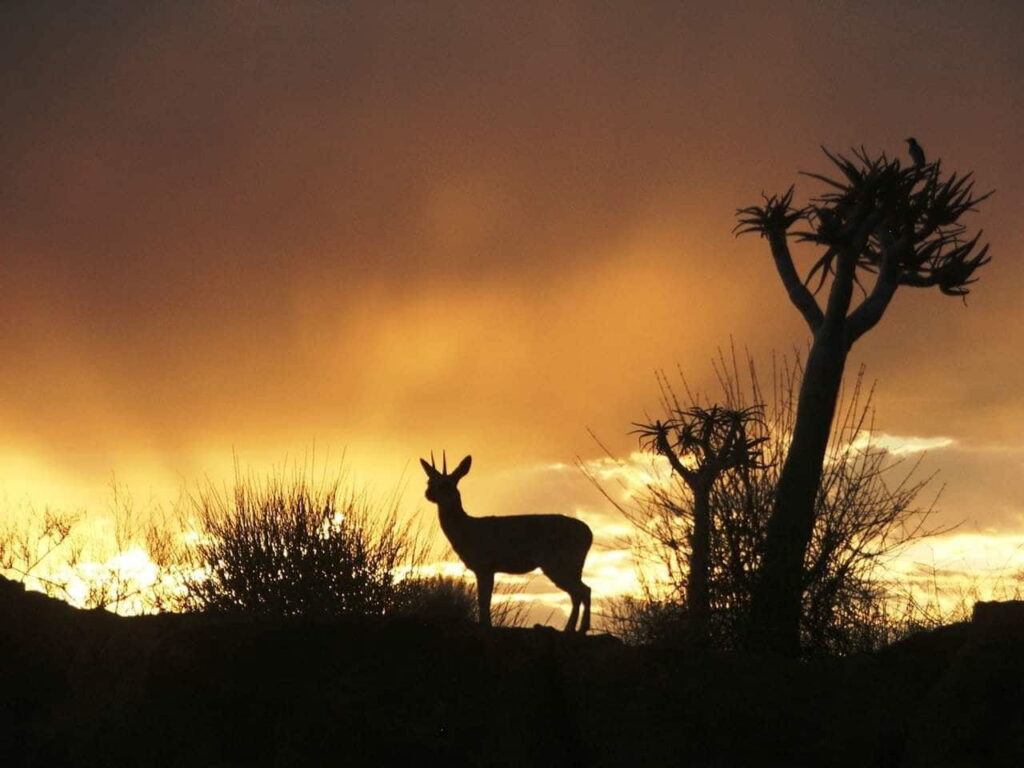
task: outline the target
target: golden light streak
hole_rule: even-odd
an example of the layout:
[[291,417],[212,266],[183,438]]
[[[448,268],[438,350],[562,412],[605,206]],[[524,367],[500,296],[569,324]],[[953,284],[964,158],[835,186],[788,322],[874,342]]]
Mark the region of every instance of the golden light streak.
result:
[[[530,487],[539,499],[561,499],[571,507],[539,510],[569,513],[591,524],[596,540],[587,561],[583,580],[593,588],[595,624],[599,629],[602,602],[624,595],[640,596],[642,584],[656,586],[662,574],[659,565],[639,562],[625,542],[635,532],[606,502],[595,497],[585,504],[577,501],[585,480],[580,468],[560,462],[480,474],[471,490],[474,507],[484,511],[518,511],[507,497],[508,488]],[[923,603],[930,602],[945,611],[963,611],[965,601],[1015,597],[1024,567],[1024,536],[988,531],[953,533],[915,543],[877,575]],[[73,604],[85,607],[106,595],[111,609],[123,614],[145,613],[153,603],[150,593],[159,590],[174,592],[174,578],[161,570],[141,541],[131,541],[121,548],[116,541],[120,531],[114,518],[101,515],[83,518],[78,535],[88,542],[88,552],[110,554],[80,556],[73,564],[55,557],[25,582],[29,588],[47,590],[47,582],[63,584],[63,597]],[[635,451],[624,460],[597,458],[581,461],[582,468],[614,491],[622,503],[628,503],[650,484],[665,484],[673,479],[664,459]],[[525,575],[498,574],[495,602],[522,603],[527,622],[558,623],[570,605],[566,594],[552,587],[545,577],[537,572]],[[439,558],[399,573],[399,578],[441,576],[474,582],[473,574],[458,560]],[[434,546],[444,546],[432,506],[420,510],[422,523]],[[895,452],[936,446],[936,440],[898,438],[889,442]],[[404,508],[421,505],[421,488],[413,481],[406,490]],[[198,531],[186,527],[175,535],[182,546],[193,546],[201,539]]]
[[861,451],[871,448],[885,451],[894,456],[903,456],[950,447],[957,443],[953,438],[939,436],[933,437],[924,437],[892,435],[882,432],[869,433],[863,432],[849,445],[854,451]]

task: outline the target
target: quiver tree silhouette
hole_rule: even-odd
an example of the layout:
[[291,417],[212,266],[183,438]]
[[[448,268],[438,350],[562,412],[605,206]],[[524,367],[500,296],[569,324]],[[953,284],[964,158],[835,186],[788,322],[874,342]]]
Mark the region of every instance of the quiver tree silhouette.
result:
[[685,409],[675,408],[668,420],[649,423],[635,423],[641,446],[665,457],[672,469],[690,489],[693,495],[693,525],[690,537],[689,562],[686,596],[690,642],[699,645],[707,644],[710,616],[710,588],[709,579],[712,529],[711,494],[714,483],[725,471],[736,470],[743,471],[762,468],[760,447],[768,438],[763,436],[750,436],[749,429],[752,424],[762,421],[762,407],[758,405],[739,409],[732,409],[715,405],[709,408],[694,406]]
[[[789,655],[798,655],[802,573],[814,519],[814,504],[846,360],[854,343],[878,323],[899,287],[937,288],[945,295],[965,297],[978,269],[989,262],[988,245],[980,246],[981,230],[971,238],[960,219],[992,194],[975,195],[972,174],[942,176],[939,161],[903,167],[898,159],[869,156],[865,149],[854,150],[852,159],[822,149],[838,171],[836,178],[816,173],[801,172],[825,184],[828,191],[800,209],[793,206],[794,187],[781,195],[764,196],[764,205],[738,209],[737,234],[756,233],[767,240],[776,268],[792,303],[803,316],[812,333],[791,444],[781,471],[765,545],[764,557],[753,599],[748,642],[752,649],[765,649]],[[802,281],[798,276],[789,247],[789,237],[825,249]],[[823,307],[815,297],[830,277],[831,281]],[[870,291],[864,289],[860,279],[869,274],[875,275]],[[854,286],[864,290],[864,298],[854,304]],[[807,229],[789,231],[799,224],[807,225]]]

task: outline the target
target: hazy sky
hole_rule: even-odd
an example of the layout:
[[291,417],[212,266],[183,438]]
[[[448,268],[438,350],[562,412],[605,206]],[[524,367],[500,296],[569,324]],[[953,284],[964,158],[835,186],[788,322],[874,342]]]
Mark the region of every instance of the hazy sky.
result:
[[[953,439],[927,459],[947,484],[943,514],[1002,532],[1024,532],[1022,229],[1024,150],[1024,6],[1017,2],[345,3],[51,3],[6,1],[0,11],[0,89],[4,118],[0,156],[0,350],[0,491],[38,503],[75,498],[119,473],[142,495],[228,467],[234,453],[258,467],[319,446],[387,485],[404,470],[419,489],[417,457],[433,450],[475,455],[467,508],[513,510],[534,469],[599,454],[587,426],[620,454],[636,448],[629,426],[658,404],[654,370],[679,365],[698,389],[712,383],[709,358],[731,339],[757,356],[806,347],[806,330],[779,283],[763,240],[733,237],[734,211],[794,182],[801,202],[821,188],[797,171],[829,169],[818,145],[902,153],[911,134],[948,169],[975,172],[980,191],[998,190],[969,223],[984,229],[993,257],[965,304],[932,291],[901,290],[881,325],[860,341],[851,358],[877,380],[878,428],[893,435]],[[570,494],[552,512],[597,502]]]

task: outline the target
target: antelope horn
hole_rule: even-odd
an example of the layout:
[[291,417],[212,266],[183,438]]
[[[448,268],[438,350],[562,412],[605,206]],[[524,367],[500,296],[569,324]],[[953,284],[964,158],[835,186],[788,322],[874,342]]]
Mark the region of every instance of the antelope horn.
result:
[[443,470],[442,470],[444,474],[447,474],[446,453],[447,452],[443,451]]
[[433,452],[431,449],[431,466],[436,469],[436,466]]

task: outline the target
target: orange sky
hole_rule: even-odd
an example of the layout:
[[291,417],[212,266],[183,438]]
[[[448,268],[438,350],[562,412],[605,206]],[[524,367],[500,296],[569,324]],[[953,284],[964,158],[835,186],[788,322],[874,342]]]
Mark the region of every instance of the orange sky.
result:
[[899,4],[877,2],[657,3],[424,4],[92,3],[13,2],[0,9],[0,89],[6,118],[0,152],[0,350],[0,493],[36,503],[87,503],[116,472],[139,496],[157,495],[230,467],[234,453],[257,469],[312,449],[340,457],[383,488],[405,471],[418,496],[417,457],[433,449],[476,458],[465,501],[472,513],[521,510],[520,498],[566,513],[600,504],[586,484],[544,484],[533,469],[598,455],[586,426],[622,455],[636,447],[629,426],[657,404],[654,369],[681,365],[696,386],[711,385],[710,357],[731,338],[757,355],[805,347],[806,331],[781,289],[762,240],[733,238],[734,210],[796,181],[800,201],[819,189],[797,170],[827,170],[819,145],[902,152],[910,134],[948,168],[975,171],[980,189],[998,189],[971,223],[984,228],[994,256],[965,305],[936,293],[902,289],[880,326],[862,340],[851,358],[878,380],[878,426],[889,434],[954,440],[927,460],[947,484],[942,514],[975,530],[1013,534],[1024,531],[1021,263],[1024,153],[1024,8],[1008,2]]

